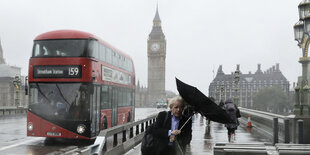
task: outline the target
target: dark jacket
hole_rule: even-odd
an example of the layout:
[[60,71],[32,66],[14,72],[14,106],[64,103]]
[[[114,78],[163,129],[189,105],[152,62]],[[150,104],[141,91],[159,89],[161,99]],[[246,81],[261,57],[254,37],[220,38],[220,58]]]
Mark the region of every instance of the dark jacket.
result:
[[228,128],[236,128],[240,125],[239,124],[238,118],[241,117],[240,112],[237,106],[231,102],[229,102],[224,105],[224,109],[225,109],[227,113],[234,122],[232,123],[226,124],[224,125]]
[[[156,119],[155,126],[154,130],[152,132],[160,141],[159,147],[156,153],[157,154],[165,154],[164,152],[166,148],[167,147],[168,147],[169,138],[168,136],[168,132],[171,128],[171,117],[172,119],[171,111],[167,112],[164,111],[159,113]],[[184,151],[185,146],[190,143],[190,142],[192,138],[192,120],[189,120],[186,125],[185,125],[181,131],[181,132],[177,137],[178,141],[180,145],[183,149]],[[179,123],[178,129],[180,129],[186,121],[189,118],[187,117],[182,115],[182,117]],[[164,123],[163,125],[166,114],[168,114],[167,120],[165,124]]]

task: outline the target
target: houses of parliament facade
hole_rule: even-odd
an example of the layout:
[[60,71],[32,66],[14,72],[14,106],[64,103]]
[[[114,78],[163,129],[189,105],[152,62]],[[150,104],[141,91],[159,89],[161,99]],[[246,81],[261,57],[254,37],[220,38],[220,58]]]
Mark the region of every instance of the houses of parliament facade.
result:
[[[250,108],[254,107],[253,106],[253,98],[258,91],[263,88],[278,85],[285,93],[289,94],[289,82],[280,71],[279,64],[276,65],[263,72],[259,63],[257,69],[254,73],[249,72],[248,74],[243,74],[240,72],[237,92],[237,96],[239,100],[239,106]],[[225,74],[222,69],[222,65],[220,65],[217,71],[216,77],[213,80],[209,86],[209,96],[214,98],[218,102],[221,100],[225,101],[227,99],[233,99],[235,95],[235,77],[234,73],[229,74]]]

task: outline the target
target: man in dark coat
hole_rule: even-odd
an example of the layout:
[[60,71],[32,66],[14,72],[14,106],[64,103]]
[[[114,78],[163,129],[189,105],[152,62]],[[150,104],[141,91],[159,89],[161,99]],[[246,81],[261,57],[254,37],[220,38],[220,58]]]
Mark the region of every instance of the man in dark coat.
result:
[[226,129],[227,127],[228,133],[228,140],[229,142],[233,142],[235,137],[235,131],[239,125],[239,123],[238,118],[241,117],[240,112],[237,106],[234,104],[233,103],[231,99],[227,99],[225,103],[224,108],[232,120],[234,120],[234,122],[227,124],[225,124]]
[[[185,148],[187,144],[189,144],[192,138],[192,122],[191,118],[186,124],[184,123],[189,119],[184,115],[182,115],[185,105],[184,102],[182,98],[178,96],[178,97],[174,98],[169,101],[171,101],[169,106],[171,110],[172,111],[165,112],[167,111],[160,112],[157,117],[154,130],[152,132],[159,140],[159,146],[157,150],[156,154],[160,155],[163,154],[167,154],[171,155],[176,154],[176,142],[176,138],[183,152],[185,152]],[[165,125],[164,123],[166,116],[167,114],[167,119]],[[180,129],[184,124],[186,125],[180,130]]]

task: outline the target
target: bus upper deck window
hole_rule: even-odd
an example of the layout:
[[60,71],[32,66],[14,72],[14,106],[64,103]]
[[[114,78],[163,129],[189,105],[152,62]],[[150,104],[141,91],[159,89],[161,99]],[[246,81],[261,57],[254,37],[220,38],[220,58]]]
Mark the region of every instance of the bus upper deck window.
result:
[[44,46],[39,44],[35,44],[34,51],[34,55],[32,56],[36,57],[40,57],[46,55],[47,51],[46,53],[47,50]]
[[98,44],[96,40],[90,40],[88,47],[89,56],[95,58],[97,58],[98,60],[99,57]]
[[34,56],[39,56],[40,54],[40,45],[39,44],[35,44],[34,49],[33,57]]

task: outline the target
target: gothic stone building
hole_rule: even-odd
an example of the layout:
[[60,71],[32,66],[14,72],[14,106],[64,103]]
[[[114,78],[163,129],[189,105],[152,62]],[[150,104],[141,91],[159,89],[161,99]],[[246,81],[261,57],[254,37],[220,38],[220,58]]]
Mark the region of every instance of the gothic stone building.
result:
[[166,43],[165,36],[163,33],[161,25],[161,21],[159,17],[158,10],[158,8],[157,8],[155,17],[153,21],[153,25],[151,33],[149,34],[148,43],[147,41],[148,47],[147,51],[148,61],[148,104],[152,104],[156,103],[157,100],[166,98],[165,97],[165,75],[166,47]]
[[165,68],[166,62],[165,64],[166,58],[166,41],[165,36],[162,30],[160,17],[159,16],[158,9],[157,7],[155,16],[153,20],[153,25],[151,33],[149,35],[147,42],[148,69],[148,75],[147,88],[140,87],[139,83],[136,89],[136,105],[139,106],[139,105],[143,106],[154,106],[156,105],[156,101],[166,99],[165,86]]
[[[289,93],[289,83],[281,72],[279,68],[279,63],[264,72],[261,71],[261,66],[259,63],[256,71],[253,75],[250,71],[248,74],[243,74],[240,72],[238,88],[237,95],[239,99],[239,106],[250,108],[254,107],[253,106],[253,98],[256,93],[261,89],[265,87],[270,87],[276,85],[280,86],[284,92]],[[209,87],[209,96],[215,98],[218,103],[221,100],[225,100],[229,98],[233,100],[235,93],[234,73],[229,74],[225,74],[222,69],[221,64],[218,69],[216,77],[214,78]]]
[[[24,77],[21,77],[21,68],[20,67],[12,66],[7,65],[3,57],[3,52],[2,47],[0,41],[0,107],[4,108],[11,107],[21,106],[26,107],[28,106],[28,96],[25,95],[24,86],[24,80],[23,82]],[[20,76],[22,81],[21,80],[22,85],[18,90],[19,93],[16,93],[16,89],[18,89],[13,85],[13,81],[15,76]],[[17,105],[16,101],[17,102],[19,103]]]

